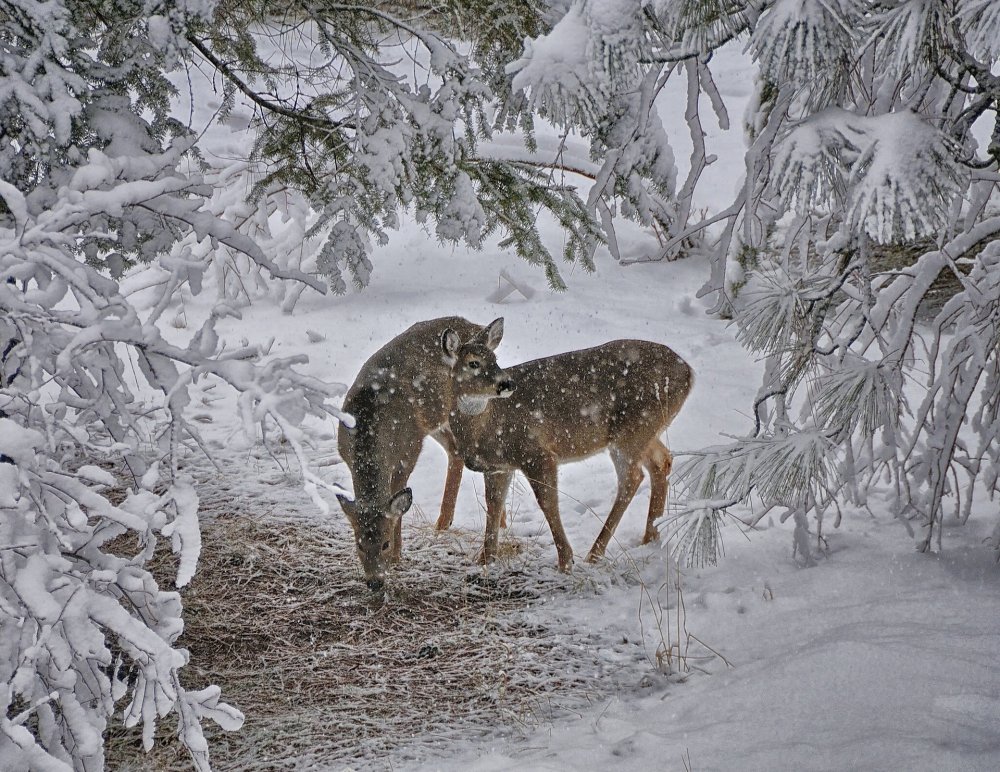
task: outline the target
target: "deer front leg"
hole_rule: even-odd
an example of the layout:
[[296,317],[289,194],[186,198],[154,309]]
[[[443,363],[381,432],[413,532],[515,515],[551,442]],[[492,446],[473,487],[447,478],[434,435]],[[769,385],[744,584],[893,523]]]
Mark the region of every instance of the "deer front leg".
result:
[[479,559],[481,563],[486,564],[495,559],[498,547],[498,536],[504,509],[504,504],[513,474],[512,470],[484,473],[486,505],[487,503],[486,530],[483,549]]
[[444,491],[441,504],[440,514],[436,524],[436,530],[447,530],[453,523],[458,492],[463,474],[464,464],[462,459],[453,453],[450,449],[446,448],[448,452],[448,465]]
[[559,570],[567,573],[571,571],[573,562],[573,551],[561,523],[558,501],[558,464],[554,458],[549,457],[523,468],[551,531],[558,557]]
[[[422,444],[418,441],[405,444],[399,442],[397,446],[399,450],[399,460],[394,469],[390,481],[390,492],[393,494],[397,493],[405,487],[417,461]],[[401,517],[396,519],[392,532],[392,548],[389,555],[389,563],[400,563],[402,550]]]
[[[464,468],[464,463],[462,457],[458,455],[453,435],[448,429],[442,429],[431,436],[444,448],[448,456],[448,466],[443,497],[439,517],[436,524],[436,530],[447,530],[453,523],[457,499]],[[502,507],[500,518],[500,528],[506,527],[507,523],[505,507]]]

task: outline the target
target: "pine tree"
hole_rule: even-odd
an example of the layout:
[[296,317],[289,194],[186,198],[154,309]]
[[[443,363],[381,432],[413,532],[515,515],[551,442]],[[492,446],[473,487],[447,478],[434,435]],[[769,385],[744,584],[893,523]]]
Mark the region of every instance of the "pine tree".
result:
[[[897,517],[922,524],[917,546],[926,551],[939,539],[946,498],[954,502],[958,520],[969,518],[974,487],[997,493],[1000,450],[997,445],[1000,308],[996,274],[1000,232],[997,187],[1000,177],[1000,78],[993,74],[1000,55],[1000,4],[983,0],[930,0],[890,3],[861,0],[700,0],[601,3],[577,1],[560,21],[605,62],[627,61],[636,71],[634,83],[654,73],[687,73],[688,119],[695,151],[662,259],[686,239],[701,237],[710,252],[712,270],[702,294],[715,297],[712,312],[733,317],[743,344],[766,359],[765,377],[754,403],[755,426],[748,437],[697,453],[681,470],[695,526],[681,541],[695,552],[713,544],[720,514],[735,505],[754,502],[754,522],[776,508],[797,523],[795,546],[804,562],[812,561],[808,532],[832,510],[839,521],[843,504],[864,508],[873,490],[889,485]],[[759,68],[755,98],[747,115],[748,146],[743,187],[731,205],[704,222],[692,222],[683,210],[707,161],[698,108],[706,96],[725,127],[725,108],[708,72],[713,50],[738,37]],[[563,96],[560,115],[587,125],[608,124],[616,115],[608,73],[591,68]],[[514,83],[544,94],[554,55],[534,43],[527,47]],[[992,125],[992,137],[984,148],[976,144],[975,123]],[[951,297],[939,308],[931,301],[942,282],[951,282]],[[630,120],[632,139],[645,133],[643,121]],[[1000,525],[993,542],[1000,550]]]

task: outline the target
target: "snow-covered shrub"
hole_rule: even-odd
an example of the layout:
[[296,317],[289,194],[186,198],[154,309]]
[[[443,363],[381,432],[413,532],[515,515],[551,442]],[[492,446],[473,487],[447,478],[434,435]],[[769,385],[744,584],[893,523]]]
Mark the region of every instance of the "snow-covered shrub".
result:
[[[198,294],[216,247],[234,251],[271,277],[325,289],[322,279],[274,264],[254,241],[213,210],[206,178],[188,171],[194,135],[168,113],[172,87],[163,74],[188,48],[184,25],[212,14],[212,3],[164,7],[159,17],[146,6],[15,1],[0,19],[0,270],[0,758],[5,769],[104,769],[103,736],[116,711],[127,726],[140,725],[147,748],[159,719],[174,712],[179,737],[198,769],[209,769],[202,722],[211,718],[227,730],[240,727],[243,715],[221,701],[216,685],[192,690],[182,678],[188,654],[175,644],[183,628],[180,596],[159,584],[146,566],[160,543],[177,554],[176,586],[191,582],[199,555],[198,497],[177,463],[179,447],[201,442],[185,411],[193,382],[214,378],[235,388],[248,426],[276,425],[302,462],[308,488],[323,484],[305,468],[303,417],[340,418],[330,401],[344,390],[298,374],[293,360],[267,359],[259,345],[225,351],[214,329],[218,319],[236,312],[224,302],[182,343],[165,341],[157,324],[182,290]],[[149,264],[141,309],[114,279],[136,264]]]
[[[305,468],[303,416],[340,417],[329,400],[343,391],[296,373],[293,360],[265,359],[259,346],[224,351],[214,330],[217,319],[233,311],[221,303],[184,346],[165,341],[156,324],[182,285],[197,293],[208,262],[196,260],[189,247],[214,238],[279,277],[318,285],[316,278],[280,271],[256,246],[225,222],[203,214],[198,182],[177,172],[181,150],[137,156],[111,156],[94,148],[43,208],[8,183],[0,189],[9,217],[0,231],[0,348],[4,352],[0,396],[0,655],[2,714],[0,758],[17,769],[103,769],[102,735],[114,711],[123,708],[126,725],[141,724],[148,745],[158,718],[176,711],[180,737],[201,769],[209,764],[200,721],[210,717],[229,729],[241,725],[240,713],[218,701],[219,688],[185,689],[180,674],[187,654],[173,645],[182,628],[180,596],[159,586],[145,566],[162,539],[178,554],[177,587],[190,582],[199,556],[198,500],[189,479],[179,472],[177,450],[182,443],[199,443],[198,431],[185,416],[191,383],[204,378],[218,379],[240,391],[240,408],[247,424],[276,424],[302,462],[307,486],[323,484]],[[157,279],[142,313],[97,267],[81,262],[75,249],[81,233],[95,233],[109,213],[127,215],[134,207],[147,210],[187,235],[151,269]],[[127,492],[108,495],[124,482],[91,459],[118,460]]]

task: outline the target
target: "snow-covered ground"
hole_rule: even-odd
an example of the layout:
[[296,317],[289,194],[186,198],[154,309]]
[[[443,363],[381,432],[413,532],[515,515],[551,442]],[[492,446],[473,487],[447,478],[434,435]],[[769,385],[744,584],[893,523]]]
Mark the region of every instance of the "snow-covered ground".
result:
[[[685,629],[732,663],[691,644],[692,676],[684,683],[658,675],[651,661],[646,677],[599,699],[589,708],[528,733],[504,731],[492,742],[459,745],[417,765],[423,769],[666,769],[727,770],[825,769],[990,770],[1000,768],[1000,675],[994,652],[1000,631],[1000,569],[983,541],[995,517],[995,507],[982,503],[968,526],[948,529],[943,555],[917,555],[902,525],[885,514],[847,511],[840,529],[827,528],[828,549],[815,568],[801,568],[793,561],[790,530],[780,523],[749,533],[733,524],[724,530],[726,555],[717,567],[683,571]],[[695,390],[667,435],[675,451],[698,448],[747,427],[745,412],[757,384],[758,366],[747,358],[724,323],[705,316],[696,297],[706,266],[694,261],[620,268],[603,260],[596,275],[572,274],[566,294],[550,294],[541,278],[509,256],[492,252],[465,254],[439,248],[417,228],[409,228],[376,257],[377,274],[368,290],[339,299],[304,298],[292,316],[260,308],[230,332],[234,336],[276,336],[275,353],[309,353],[314,374],[349,382],[364,359],[383,342],[415,321],[456,312],[483,323],[502,314],[507,324],[498,359],[507,364],[628,335],[665,342],[684,355],[698,375]],[[638,547],[648,498],[645,484],[624,519],[608,555],[614,560],[624,549],[643,564],[644,587],[613,585],[595,593],[581,588],[538,605],[531,613],[600,635],[611,649],[620,639],[642,640],[651,659],[657,645],[646,591],[659,585],[668,571],[665,554],[655,547]],[[606,455],[561,468],[563,520],[578,557],[586,552],[613,497],[616,477]],[[435,517],[445,471],[444,453],[429,441],[411,481],[419,519]],[[545,523],[527,485],[514,485],[511,538],[549,545],[541,554],[554,566],[555,556]],[[466,472],[454,528],[481,534],[484,524],[479,475]],[[533,299],[494,304],[486,301],[502,268],[539,287]],[[344,467],[330,467],[327,475],[348,482]],[[310,344],[306,329],[323,333],[327,340]],[[603,569],[582,567],[585,577]]]
[[[686,574],[684,581],[688,629],[730,660],[731,668],[716,660],[697,664],[706,669],[683,684],[643,683],[604,698],[577,717],[540,728],[532,736],[463,749],[447,760],[428,759],[423,769],[820,770],[996,770],[1000,765],[1000,681],[994,651],[1000,627],[997,568],[976,537],[986,534],[975,527],[950,536],[950,553],[936,558],[913,553],[896,525],[861,515],[848,521],[830,540],[830,554],[814,569],[800,569],[791,564],[788,535],[775,528],[752,536],[748,542],[729,533],[730,555],[716,568]],[[615,620],[623,635],[635,628],[636,592],[619,594],[622,607]],[[603,620],[602,596],[589,604],[591,614]],[[587,622],[583,608],[576,619]]]
[[[491,740],[457,744],[417,763],[383,758],[377,767],[461,770],[549,769],[835,770],[1000,770],[1000,676],[995,649],[1000,636],[1000,569],[982,541],[994,523],[997,505],[983,501],[966,527],[949,527],[941,555],[918,555],[903,526],[884,512],[845,511],[841,528],[826,527],[827,547],[814,568],[800,568],[793,559],[790,528],[777,522],[750,533],[732,523],[724,529],[726,555],[716,567],[683,571],[684,628],[704,644],[691,643],[688,679],[667,678],[650,665],[610,693],[597,681],[592,703],[525,732],[499,727]],[[675,348],[696,370],[695,390],[667,435],[676,453],[720,442],[724,434],[745,432],[760,369],[744,352],[725,323],[706,316],[697,294],[708,268],[697,260],[620,267],[602,252],[595,275],[566,267],[567,292],[552,294],[539,273],[491,245],[476,254],[439,245],[416,224],[408,224],[374,255],[375,274],[368,289],[341,297],[303,296],[291,316],[264,304],[219,327],[230,340],[275,338],[274,355],[309,354],[309,373],[349,384],[364,360],[383,343],[417,320],[458,313],[482,324],[503,315],[506,332],[497,356],[503,365],[629,336],[658,341]],[[676,600],[649,601],[672,570],[660,547],[639,547],[649,491],[644,483],[618,531],[608,559],[630,555],[640,563],[644,585],[586,583],[537,605],[530,612],[554,623],[592,632],[612,649],[621,639],[641,640],[652,661],[658,636],[652,620],[658,607],[667,623],[677,624]],[[594,540],[614,494],[615,475],[604,455],[561,469],[560,488],[564,523],[579,561]],[[710,149],[724,156],[710,171],[707,208],[723,206],[739,180],[741,138],[717,132],[706,115]],[[429,440],[411,481],[416,503],[406,522],[435,517],[444,479],[445,454]],[[544,559],[556,564],[548,530],[529,489],[522,482],[512,489],[510,539],[545,544]],[[714,62],[737,131],[752,77],[738,53]],[[460,494],[455,529],[482,533],[481,477],[467,471]],[[666,97],[661,105],[683,175],[686,150],[683,104]],[[488,301],[504,270],[537,290],[529,300],[515,294],[502,304]],[[656,248],[653,237],[631,228],[621,240],[624,255],[638,257]],[[224,402],[211,409],[216,438],[237,427]],[[350,482],[343,465],[322,467],[330,480]],[[579,576],[598,577],[608,566],[579,567]],[[554,252],[560,247],[560,233],[551,226],[545,229]],[[311,509],[296,516],[323,517]]]

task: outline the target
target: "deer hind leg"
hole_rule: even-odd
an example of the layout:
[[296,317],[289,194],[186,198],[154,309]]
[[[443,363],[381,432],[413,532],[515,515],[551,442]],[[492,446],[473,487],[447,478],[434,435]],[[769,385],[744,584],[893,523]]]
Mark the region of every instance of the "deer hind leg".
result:
[[486,525],[486,530],[483,549],[479,558],[481,563],[486,564],[495,559],[497,553],[499,530],[501,525],[504,503],[513,475],[513,471],[499,471],[484,474],[485,494],[487,508]]
[[614,533],[627,507],[633,498],[642,480],[642,464],[638,458],[619,448],[611,448],[611,455],[618,477],[618,490],[616,498],[609,514],[603,526],[588,555],[587,562],[594,562],[604,555],[608,544]]
[[646,526],[642,542],[644,544],[659,540],[659,531],[654,525],[663,515],[669,486],[668,477],[672,468],[672,455],[668,448],[658,439],[654,439],[647,447],[643,462],[650,475],[651,494]]
[[557,552],[559,570],[563,572],[571,572],[573,561],[573,551],[562,525],[559,511],[558,496],[558,464],[554,458],[544,458],[533,464],[525,466],[522,470],[526,476],[549,526]]

